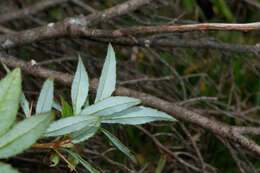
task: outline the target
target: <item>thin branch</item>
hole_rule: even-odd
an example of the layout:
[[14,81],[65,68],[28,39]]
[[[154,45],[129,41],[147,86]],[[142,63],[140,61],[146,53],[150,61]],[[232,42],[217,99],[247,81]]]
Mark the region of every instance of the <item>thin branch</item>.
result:
[[163,47],[184,48],[205,49],[215,49],[225,51],[241,53],[251,53],[260,56],[260,46],[259,44],[255,45],[238,45],[227,43],[223,43],[210,40],[200,39],[202,40],[191,40],[174,38],[170,39],[164,39],[144,38],[135,38],[135,40],[126,37],[116,38],[97,38],[91,37],[90,39],[101,42],[109,43],[108,42],[119,44],[122,45],[133,46],[154,47]]
[[240,159],[238,158],[235,151],[229,143],[229,142],[224,139],[220,137],[217,138],[227,147],[227,148],[230,152],[231,156],[235,162],[240,172],[241,173],[246,173],[243,167],[242,166]]
[[180,163],[185,166],[192,169],[193,170],[199,172],[200,170],[194,166],[186,162],[182,159],[176,154],[160,143],[160,141],[158,141],[156,137],[155,137],[148,131],[144,128],[140,126],[136,126],[137,128],[150,137],[157,146],[165,152],[170,155]]
[[65,2],[69,0],[43,0],[35,4],[17,11],[17,10],[7,13],[4,14],[0,16],[0,23],[4,23],[8,21],[16,19],[21,18],[27,15],[30,15],[38,13],[38,12],[55,5]]
[[181,106],[187,104],[191,104],[192,102],[192,104],[203,101],[205,102],[206,101],[213,101],[213,102],[218,100],[218,98],[216,97],[211,97],[201,96],[203,97],[198,97],[185,100],[177,103],[177,104]]
[[130,35],[144,34],[165,33],[179,32],[196,31],[207,31],[211,30],[228,31],[245,31],[256,30],[260,30],[260,22],[256,22],[254,23],[237,24],[225,23],[207,23],[197,24],[177,25],[156,26],[143,26],[131,27],[120,29],[113,31],[113,36],[120,37]]
[[197,155],[199,159],[199,161],[201,165],[202,173],[205,173],[206,172],[205,167],[206,169],[206,166],[204,162],[204,160],[198,147],[196,143],[192,137],[189,131],[183,123],[179,123],[181,127],[187,136],[191,143],[195,151],[195,152]]
[[179,74],[175,68],[170,65],[167,61],[162,58],[161,57],[160,55],[151,49],[149,48],[147,48],[149,53],[156,59],[162,63],[169,69],[172,74],[173,75],[179,80],[182,90],[183,94],[183,98],[186,99],[187,99],[187,93],[185,85],[183,79]]
[[[126,36],[128,37],[130,36],[133,38],[134,35],[141,34],[152,34],[166,32],[164,33],[179,32],[191,31],[212,30],[234,30],[243,31],[256,30],[260,30],[260,22],[256,23],[242,24],[224,24],[220,23],[204,24],[178,25],[168,26],[150,26],[132,27],[114,30],[90,29],[85,27],[96,24],[101,21],[106,20],[121,14],[114,12],[114,7],[101,12],[94,13],[86,17],[80,17],[68,18],[61,22],[55,23],[51,23],[46,26],[36,28],[23,31],[16,34],[10,34],[0,37],[0,49],[5,49],[34,42],[53,38],[57,38],[69,36],[74,37],[80,37],[96,39],[101,38],[118,38]],[[205,47],[205,40],[201,40],[202,45],[197,45],[197,47]],[[150,45],[151,43],[149,39],[144,40],[145,45]],[[256,46],[254,51],[252,50],[250,52],[259,52],[259,46]],[[211,47],[216,47],[219,45],[212,45],[212,42],[208,42],[207,45],[211,45]],[[191,43],[187,45],[182,42],[182,46],[188,47]],[[117,6],[124,8],[124,4],[122,4]],[[138,40],[134,39],[136,45],[138,42]],[[166,44],[165,40],[160,44]],[[226,47],[228,45],[222,45],[222,47]],[[173,44],[172,42],[168,43],[167,44]]]
[[93,13],[98,11],[96,10],[83,2],[80,0],[71,0],[72,2],[86,10],[92,13]]
[[138,83],[139,82],[156,82],[161,81],[174,79],[174,77],[172,76],[167,76],[163,77],[157,78],[152,78],[146,77],[135,79],[123,81],[118,82],[119,85],[134,84]]

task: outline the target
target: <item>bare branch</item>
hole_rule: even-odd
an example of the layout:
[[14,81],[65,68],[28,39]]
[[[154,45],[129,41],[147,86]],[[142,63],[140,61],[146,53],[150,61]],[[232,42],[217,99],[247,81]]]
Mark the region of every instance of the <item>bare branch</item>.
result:
[[91,39],[96,41],[103,42],[110,42],[123,45],[132,46],[137,45],[135,46],[156,47],[165,47],[184,48],[205,49],[215,49],[232,52],[243,53],[251,53],[259,56],[260,54],[260,46],[259,44],[255,45],[238,45],[227,43],[223,43],[215,41],[203,39],[199,40],[191,40],[174,38],[170,39],[165,39],[145,38],[135,38],[135,40],[126,37],[116,38],[101,38],[97,38],[91,37]]
[[8,21],[24,17],[25,16],[30,14],[30,15],[38,13],[38,12],[55,5],[68,1],[69,0],[42,0],[41,2],[37,3],[36,4],[18,11],[13,11],[9,13],[6,13],[0,16],[0,23],[4,23]]
[[[82,30],[82,29],[99,23],[99,22],[108,20],[117,16],[125,14],[138,8],[152,1],[153,0],[130,0],[115,6],[103,11],[99,12],[93,13],[87,16],[82,16],[67,18],[60,22],[55,23],[51,23],[46,26],[43,26],[35,28],[20,32],[16,34],[12,34],[3,36],[0,36],[0,49],[7,49],[13,47],[30,43],[37,41],[68,36],[78,36],[78,32],[74,33],[75,28]],[[92,31],[90,28],[85,31]]]

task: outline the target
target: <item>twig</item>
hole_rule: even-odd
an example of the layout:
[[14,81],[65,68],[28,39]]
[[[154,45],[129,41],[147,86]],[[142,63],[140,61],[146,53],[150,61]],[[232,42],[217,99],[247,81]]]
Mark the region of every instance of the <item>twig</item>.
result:
[[116,166],[123,171],[127,171],[129,173],[133,173],[137,171],[135,171],[130,169],[126,166],[125,165],[112,160],[108,157],[105,155],[108,151],[101,153],[94,151],[86,149],[84,151],[87,153],[93,154],[101,157],[111,164],[115,166]]
[[229,142],[224,139],[220,137],[217,138],[227,147],[227,148],[230,152],[230,153],[238,168],[240,172],[241,173],[246,173],[243,167],[242,167],[240,159],[238,158],[235,152],[235,151],[229,143]]
[[203,102],[208,101],[216,101],[219,99],[216,97],[209,97],[201,96],[203,97],[199,97],[193,98],[176,103],[181,106],[187,104],[193,103],[196,102],[194,103],[198,102],[205,101]]
[[165,152],[172,156],[175,159],[180,163],[185,166],[192,169],[193,170],[198,172],[201,170],[196,167],[186,162],[173,152],[166,147],[160,143],[161,142],[157,140],[156,137],[155,137],[148,131],[142,127],[137,125],[136,127],[151,138],[156,145]]
[[95,41],[108,43],[109,42],[123,45],[132,46],[154,47],[163,47],[184,48],[205,49],[215,49],[232,52],[243,53],[251,53],[260,56],[260,45],[238,45],[227,43],[223,43],[210,40],[195,40],[179,39],[175,38],[169,39],[164,39],[144,38],[136,38],[136,41],[126,37],[116,38],[96,38],[92,37],[91,40],[95,40]]
[[201,165],[202,173],[206,173],[206,169],[205,171],[206,166],[204,162],[204,160],[200,152],[196,143],[193,139],[190,133],[186,127],[183,123],[179,123],[181,127],[191,142],[192,145],[199,159],[199,161]]
[[169,80],[173,79],[175,77],[170,76],[166,76],[166,77],[155,78],[151,78],[147,77],[135,79],[131,80],[123,81],[118,82],[119,85],[132,84],[134,84],[140,82],[151,82]]
[[147,48],[150,54],[152,54],[156,59],[162,63],[171,71],[172,75],[177,76],[175,77],[179,80],[182,90],[183,94],[183,98],[186,99],[187,99],[187,95],[186,88],[184,82],[182,78],[174,67],[173,67],[166,61],[162,58],[161,59],[160,55],[151,49],[149,48]]
[[68,1],[69,0],[43,0],[33,5],[28,7],[21,10],[17,10],[7,13],[4,14],[0,16],[0,23],[4,23],[8,21],[24,17],[25,16],[30,14],[30,15],[38,13],[38,12],[55,5]]
[[83,2],[80,0],[71,0],[72,2],[86,10],[92,13],[93,13],[98,11],[96,10]]

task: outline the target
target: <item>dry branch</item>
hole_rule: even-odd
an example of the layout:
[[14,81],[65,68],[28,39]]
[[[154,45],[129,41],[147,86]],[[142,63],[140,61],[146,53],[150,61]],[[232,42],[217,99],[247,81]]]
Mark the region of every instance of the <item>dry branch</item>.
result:
[[17,34],[13,34],[2,36],[0,38],[0,49],[5,49],[34,42],[42,40],[67,36],[71,36],[70,28],[82,28],[80,27],[86,28],[94,25],[99,23],[99,22],[108,20],[117,16],[122,15],[139,8],[144,5],[152,1],[153,0],[130,0],[103,11],[94,13],[90,15],[86,16],[82,16],[67,18],[60,22],[55,23],[51,23],[46,26],[43,26],[35,28],[20,32]]
[[[67,21],[62,22],[54,24],[55,23],[50,23],[49,25],[32,29],[27,30],[13,34],[9,34],[0,36],[0,49],[6,49],[38,41],[55,38],[65,37],[69,36],[75,38],[81,37],[104,42],[113,42],[119,44],[127,45],[152,46],[158,46],[190,48],[199,48],[203,49],[207,48],[216,49],[241,53],[249,52],[258,55],[260,52],[260,45],[237,45],[226,43],[220,43],[215,41],[207,40],[193,40],[167,39],[145,38],[132,38],[137,34],[146,34],[166,32],[177,32],[190,31],[201,30],[200,25],[204,26],[203,30],[213,30],[211,29],[220,30],[236,30],[260,30],[260,23],[248,24],[202,24],[173,26],[147,27],[133,27],[115,30],[90,29],[79,25],[83,21],[78,21],[78,24],[73,24],[79,20],[75,18],[73,19],[67,19]],[[207,25],[211,26],[213,27],[204,27]]]
[[12,20],[24,17],[25,16],[30,14],[30,15],[38,13],[38,12],[55,5],[68,1],[69,0],[42,0],[41,2],[37,3],[36,4],[29,7],[25,8],[21,10],[16,10],[5,14],[0,16],[0,23],[4,23],[9,21]]

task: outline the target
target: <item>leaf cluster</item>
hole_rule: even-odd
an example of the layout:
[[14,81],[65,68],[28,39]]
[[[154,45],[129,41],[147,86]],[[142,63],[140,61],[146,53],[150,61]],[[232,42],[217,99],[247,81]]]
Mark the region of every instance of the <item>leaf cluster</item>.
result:
[[[171,116],[154,109],[141,106],[137,106],[142,102],[136,98],[117,96],[112,96],[116,86],[116,67],[115,52],[109,43],[107,55],[102,71],[94,104],[89,105],[88,90],[89,92],[89,82],[87,73],[80,56],[71,89],[71,96],[72,106],[61,97],[61,105],[53,101],[54,85],[53,79],[47,79],[44,83],[36,106],[35,115],[31,115],[29,104],[21,90],[21,74],[19,68],[11,72],[5,65],[5,68],[9,73],[0,83],[0,158],[8,158],[18,154],[29,148],[33,143],[35,147],[41,146],[53,149],[56,153],[52,154],[50,158],[56,166],[60,158],[64,159],[73,170],[79,162],[90,172],[94,173],[99,172],[94,168],[77,153],[74,148],[77,143],[83,142],[90,138],[100,131],[106,136],[108,140],[123,153],[129,157],[132,161],[136,163],[135,155],[112,134],[101,126],[102,123],[115,123],[131,125],[142,124],[157,120],[172,121],[176,121]],[[13,126],[19,105],[19,101],[25,114],[25,119]],[[52,144],[34,144],[40,136],[51,137],[57,137]],[[0,163],[0,171],[11,172],[15,170],[4,163]],[[61,118],[53,122],[54,114],[51,110],[53,108],[57,109],[61,114]],[[67,152],[68,158],[65,157],[60,151]]]

